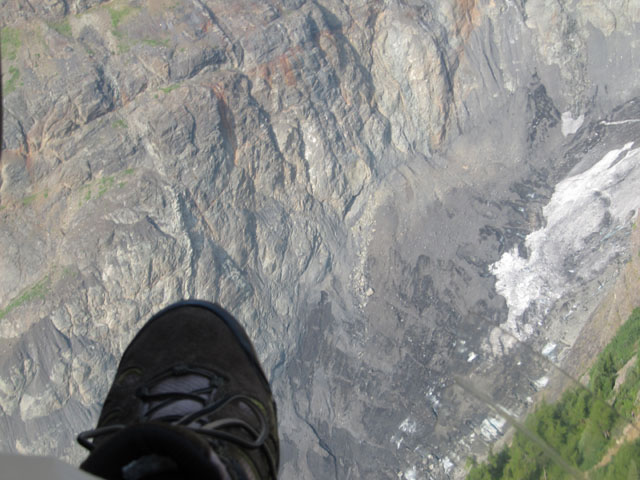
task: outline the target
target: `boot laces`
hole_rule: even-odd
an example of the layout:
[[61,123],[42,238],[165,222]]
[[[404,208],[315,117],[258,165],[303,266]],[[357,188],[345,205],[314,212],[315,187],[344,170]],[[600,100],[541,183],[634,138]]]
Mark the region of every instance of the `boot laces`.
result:
[[[137,389],[135,396],[143,402],[144,410],[140,423],[152,421],[185,427],[205,437],[213,447],[217,440],[224,440],[245,448],[254,449],[263,447],[269,435],[269,426],[265,416],[252,397],[241,394],[223,395],[215,399],[225,380],[219,376],[207,370],[188,366],[176,366],[159,374]],[[128,426],[123,424],[114,424],[83,432],[78,437],[78,442],[89,451],[95,449],[94,439],[121,431]],[[258,421],[257,429],[241,418],[229,417],[209,420],[214,413],[229,405],[234,403],[249,409]],[[230,428],[239,428],[247,434],[243,436],[226,431]],[[270,453],[265,449],[271,466],[275,465]]]

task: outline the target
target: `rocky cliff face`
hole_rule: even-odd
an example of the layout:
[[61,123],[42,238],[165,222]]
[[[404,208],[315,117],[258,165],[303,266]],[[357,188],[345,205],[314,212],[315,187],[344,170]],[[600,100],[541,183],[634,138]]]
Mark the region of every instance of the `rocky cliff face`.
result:
[[[469,385],[480,385],[491,400],[520,415],[553,363],[562,361],[589,315],[631,253],[627,240],[637,207],[639,94],[640,8],[633,2],[483,1],[193,1],[5,0],[1,9],[4,130],[0,176],[0,422],[3,450],[60,456],[77,463],[83,452],[72,443],[75,433],[93,425],[120,353],[150,313],[174,300],[193,296],[217,301],[229,309],[247,326],[271,378],[280,411],[283,454],[282,478],[443,478],[460,476],[467,454],[481,452],[503,425]],[[565,202],[594,207],[588,222],[574,222]],[[533,278],[544,289],[528,289],[524,301],[514,283]],[[580,182],[616,165],[606,183]],[[579,186],[574,198],[557,182],[567,177]],[[568,237],[578,239],[571,248],[559,248]],[[545,252],[559,253],[546,265]],[[562,343],[554,355],[546,345]]]

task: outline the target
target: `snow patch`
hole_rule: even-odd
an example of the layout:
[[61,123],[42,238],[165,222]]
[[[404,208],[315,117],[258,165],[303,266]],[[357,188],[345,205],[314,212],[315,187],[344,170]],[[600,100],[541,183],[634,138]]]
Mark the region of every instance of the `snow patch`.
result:
[[445,473],[449,473],[449,472],[454,466],[453,462],[447,457],[444,457],[442,461],[442,463]]
[[408,417],[400,424],[399,429],[402,431],[406,433],[415,433],[417,429],[417,422],[413,421]]
[[396,449],[399,449],[402,444],[404,440],[404,438],[402,437],[398,437],[395,435],[393,435],[390,440],[393,443],[396,445]]
[[584,121],[584,114],[579,115],[576,119],[572,118],[572,113],[568,111],[563,113],[561,117],[562,121],[561,126],[561,130],[562,134],[566,137],[577,132],[582,125]]
[[425,396],[430,403],[435,407],[439,406],[440,402],[437,395],[432,388],[429,391],[425,393]]
[[555,350],[557,346],[554,342],[550,342],[546,344],[542,350],[542,355],[549,357]]
[[480,434],[488,441],[494,440],[500,436],[503,428],[506,422],[505,418],[499,417],[497,418],[487,418],[482,422],[481,427]]
[[535,387],[539,390],[540,390],[547,386],[549,382],[549,378],[547,376],[543,376],[535,381],[534,382]]
[[404,478],[407,480],[416,480],[417,478],[417,470],[415,466],[410,467],[412,468],[406,470],[404,473]]
[[[491,272],[497,277],[496,286],[497,292],[504,296],[509,309],[507,321],[490,335],[491,350],[496,355],[502,354],[516,343],[514,338],[523,341],[532,334],[536,326],[544,324],[545,316],[556,301],[574,286],[594,279],[624,247],[617,242],[607,241],[619,230],[632,224],[632,212],[640,210],[640,196],[637,189],[640,184],[640,148],[632,149],[633,143],[628,143],[621,148],[610,151],[598,162],[586,171],[567,178],[557,184],[553,195],[543,211],[547,226],[529,234],[524,241],[529,258],[521,258],[516,247],[504,254],[499,261],[491,265]],[[527,311],[528,323],[522,322],[522,315]],[[506,329],[508,336],[501,331]]]

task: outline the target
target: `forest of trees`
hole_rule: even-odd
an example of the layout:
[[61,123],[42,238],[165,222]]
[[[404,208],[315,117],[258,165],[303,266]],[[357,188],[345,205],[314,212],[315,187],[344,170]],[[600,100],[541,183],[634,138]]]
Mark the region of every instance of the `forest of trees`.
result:
[[[589,388],[577,387],[566,391],[558,402],[551,404],[543,402],[526,418],[523,429],[516,433],[510,446],[506,447],[498,453],[491,453],[485,463],[479,464],[472,458],[467,480],[511,479],[515,480],[564,479],[587,474],[588,478],[612,480],[639,479],[640,463],[640,439],[623,444],[607,463],[598,466],[608,450],[614,446],[624,427],[635,420],[638,410],[638,394],[640,387],[640,362],[637,355],[640,336],[640,308],[636,308],[611,341],[598,357],[590,372]],[[626,373],[625,381],[615,389],[616,379],[621,369],[636,355],[635,361]]]

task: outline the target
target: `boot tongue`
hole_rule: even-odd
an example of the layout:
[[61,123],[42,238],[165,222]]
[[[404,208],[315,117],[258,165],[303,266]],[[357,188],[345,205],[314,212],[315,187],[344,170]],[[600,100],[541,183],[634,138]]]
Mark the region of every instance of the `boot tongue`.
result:
[[161,381],[148,390],[146,409],[144,413],[149,420],[154,420],[169,416],[174,417],[179,417],[187,415],[202,408],[215,393],[215,389],[211,384],[210,379],[204,376],[195,374],[186,374],[178,376],[172,376]]

